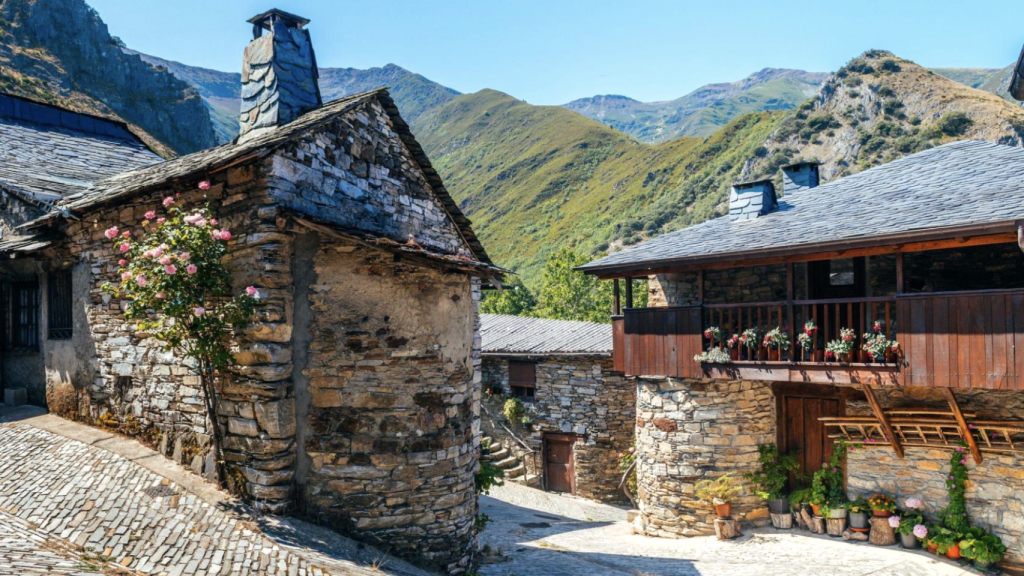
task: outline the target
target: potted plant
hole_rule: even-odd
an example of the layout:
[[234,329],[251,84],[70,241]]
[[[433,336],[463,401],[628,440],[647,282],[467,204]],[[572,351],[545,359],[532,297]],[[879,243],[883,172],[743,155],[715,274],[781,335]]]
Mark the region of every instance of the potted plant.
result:
[[795,515],[799,515],[801,511],[806,509],[808,513],[812,513],[809,501],[812,496],[812,492],[810,488],[805,487],[792,491],[789,496],[789,500],[791,508]]
[[713,505],[716,515],[720,518],[729,518],[731,514],[731,500],[741,494],[742,490],[733,474],[727,473],[719,477],[711,480],[700,480],[695,487],[695,493],[698,498]]
[[705,339],[709,339],[709,346],[714,348],[716,343],[721,344],[722,338],[722,333],[719,327],[713,326],[706,328],[703,334]]
[[899,342],[896,340],[890,340],[889,343],[889,347],[886,352],[885,362],[890,363],[896,362],[901,355],[901,348]]
[[740,340],[740,335],[734,333],[726,342],[726,346],[729,351],[729,355],[734,362],[740,359],[740,349],[741,345]]
[[888,496],[880,494],[876,494],[867,501],[874,516],[886,518],[892,516],[896,509],[896,502]]
[[766,334],[763,340],[764,347],[768,350],[768,357],[769,361],[780,361],[782,358],[782,352],[790,349],[790,341],[787,333],[784,328],[778,326]]
[[978,535],[971,535],[960,541],[960,552],[963,557],[971,560],[975,568],[984,571],[989,570],[991,566],[1001,560],[1007,549],[998,536],[981,531]]
[[733,360],[730,355],[719,347],[710,347],[708,350],[699,354],[694,356],[694,361],[701,363],[710,363],[725,364],[729,363]]
[[[769,510],[773,515],[786,514],[790,508],[790,503],[785,492],[790,473],[799,470],[799,464],[794,453],[784,455],[780,454],[775,444],[763,444],[758,446],[760,468],[755,472],[744,474],[744,478],[754,483],[754,493],[768,503]],[[771,521],[776,524],[774,517]]]
[[956,559],[960,557],[959,548],[959,543],[960,539],[958,534],[944,527],[938,527],[936,531],[929,537],[930,544],[929,551],[934,544],[936,554],[941,555],[945,555],[949,558]]
[[740,338],[743,345],[747,351],[747,360],[756,360],[760,355],[759,340],[757,328],[750,328],[742,331]]
[[840,338],[827,343],[825,354],[826,360],[830,359],[837,362],[852,362],[852,358],[855,341],[855,334],[853,330],[848,328],[842,328],[840,331]]
[[871,529],[869,523],[870,507],[867,501],[864,497],[858,497],[847,505],[850,529],[857,532],[867,532]]
[[797,341],[801,348],[803,360],[806,361],[813,361],[813,349],[817,327],[812,319],[805,322],[803,332],[798,336]]
[[840,439],[834,447],[828,463],[823,463],[822,468],[813,474],[811,487],[812,493],[810,501],[816,516],[827,518],[845,518],[847,513],[846,506],[847,500],[843,488],[843,471],[841,467],[842,460],[848,449],[844,440]]
[[907,549],[914,549],[920,547],[919,534],[922,530],[926,536],[927,530],[925,526],[922,512],[923,504],[918,498],[909,498],[905,501],[903,513],[899,516],[899,523],[896,527],[896,532],[900,536],[901,546]]
[[866,362],[885,362],[887,352],[891,346],[890,342],[886,337],[882,321],[875,321],[872,331],[863,334],[861,349],[865,356],[862,360]]
[[939,525],[935,523],[927,523],[919,533],[915,526],[915,533],[930,553],[935,554],[937,553],[937,544],[933,541],[933,537],[938,534]]

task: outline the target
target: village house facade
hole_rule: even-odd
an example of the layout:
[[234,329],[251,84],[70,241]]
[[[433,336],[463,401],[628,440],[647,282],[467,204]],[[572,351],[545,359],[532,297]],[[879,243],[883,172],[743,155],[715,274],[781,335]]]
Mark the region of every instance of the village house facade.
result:
[[598,323],[532,318],[507,315],[481,314],[481,340],[483,388],[501,399],[519,398],[524,405],[528,426],[515,421],[507,432],[495,420],[503,407],[494,402],[488,410],[489,435],[511,456],[503,461],[515,466],[505,472],[507,476],[521,476],[548,491],[567,493],[601,501],[619,502],[627,499],[619,487],[622,474],[618,467],[621,455],[632,447],[635,413],[634,387],[611,364],[611,325]]
[[[798,451],[802,472],[818,471],[840,437],[864,446],[846,457],[846,484],[850,497],[881,492],[903,499],[918,496],[931,516],[946,507],[950,455],[962,436],[969,446],[968,510],[971,521],[999,536],[1008,547],[1007,563],[1024,563],[1024,254],[1018,241],[1024,234],[1024,150],[1000,145],[971,141],[950,143],[829,183],[819,183],[816,163],[801,163],[783,168],[784,196],[779,198],[771,179],[734,185],[728,215],[650,240],[582,266],[585,272],[616,281],[613,365],[636,384],[639,531],[650,536],[679,537],[712,533],[713,511],[694,496],[694,483],[729,472],[744,474],[757,468],[758,444],[776,443],[782,453]],[[769,511],[747,486],[733,505],[733,517],[754,524],[767,524]],[[649,308],[633,308],[629,278],[650,278]],[[842,329],[852,330],[856,345],[851,355],[825,355],[827,343],[842,339]],[[860,350],[866,334],[878,334],[892,345],[874,358]],[[788,337],[789,350],[767,350],[764,338],[774,328]],[[803,348],[797,339],[809,321],[815,327]],[[701,361],[696,355],[718,346],[723,354]],[[737,337],[749,330],[757,331],[748,349]],[[627,279],[624,307],[619,297],[618,280]]]
[[235,335],[237,366],[218,385],[222,445],[231,483],[256,506],[273,513],[293,512],[430,567],[455,575],[468,571],[473,557],[476,505],[474,480],[479,450],[480,356],[477,313],[481,280],[500,276],[384,89],[321,104],[316,63],[305,19],[275,10],[253,17],[254,38],[244,52],[241,135],[234,143],[163,162],[121,124],[0,95],[2,220],[3,340],[0,381],[6,392],[26,388],[30,401],[61,415],[137,435],[196,472],[212,476],[211,432],[197,378],[175,354],[122,318],[123,303],[101,288],[105,282],[117,283],[118,256],[103,232],[110,227],[138,231],[146,213],[169,197],[180,206],[209,204],[230,235],[228,263],[237,289],[253,284],[260,293],[257,321]]

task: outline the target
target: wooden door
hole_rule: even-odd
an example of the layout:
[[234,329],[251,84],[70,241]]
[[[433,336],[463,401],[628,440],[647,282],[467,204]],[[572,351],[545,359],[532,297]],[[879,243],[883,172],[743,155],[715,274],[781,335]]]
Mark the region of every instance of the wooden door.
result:
[[543,450],[545,462],[545,489],[549,491],[570,493],[575,495],[575,481],[573,451],[572,446],[576,438],[570,435],[550,434],[544,436]]
[[[822,417],[831,417],[843,415],[845,411],[845,395],[842,390],[834,387],[796,384],[777,384],[775,388],[777,407],[777,443],[781,453],[799,452],[800,472],[810,474],[820,469],[822,464],[828,461],[832,453],[833,443],[828,437],[825,426],[818,419]],[[791,475],[791,486],[796,478]]]

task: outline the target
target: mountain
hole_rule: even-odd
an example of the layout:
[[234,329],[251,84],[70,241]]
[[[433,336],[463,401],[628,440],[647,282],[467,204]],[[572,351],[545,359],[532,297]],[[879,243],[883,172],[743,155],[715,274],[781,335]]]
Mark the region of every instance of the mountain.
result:
[[979,68],[931,68],[930,70],[935,73],[954,81],[971,87],[984,90],[983,86],[987,85],[995,78],[998,84],[998,78],[996,78],[1004,69]]
[[145,141],[164,156],[191,152],[211,146],[215,141],[211,123],[201,99],[194,89],[169,73],[154,68],[137,57],[121,52],[118,40],[110,35],[106,26],[95,11],[82,0],[0,0],[0,91],[125,121]]
[[798,70],[766,68],[737,82],[709,84],[675,100],[660,102],[641,102],[624,96],[610,95],[579,99],[563,105],[569,109],[601,122],[647,143],[658,143],[684,136],[708,136],[742,114],[767,110],[785,110],[794,108],[815,94],[829,74],[807,72]]
[[460,96],[422,115],[411,125],[451,191],[470,218],[489,252],[500,264],[516,269],[527,285],[537,285],[545,256],[566,245],[594,255],[725,214],[730,183],[742,179],[764,176],[778,177],[779,167],[797,159],[820,159],[824,178],[833,179],[950,140],[972,138],[1020,146],[1024,127],[1024,110],[992,94],[959,84],[884,51],[869,51],[827,78],[818,94],[792,110],[760,111],[740,116],[705,139],[687,137],[652,145],[561,107],[533,106],[492,89]]
[[[434,82],[394,64],[362,70],[353,68],[319,68],[319,83],[323,100],[327,102],[348,95],[388,86],[404,118],[408,121],[415,119],[426,110],[444,103],[460,94],[456,91]],[[126,49],[126,53],[136,55],[152,65],[166,69],[176,77],[195,87],[209,110],[214,126],[218,143],[228,142],[237,135],[240,101],[241,73],[223,72],[200,67],[195,67]]]

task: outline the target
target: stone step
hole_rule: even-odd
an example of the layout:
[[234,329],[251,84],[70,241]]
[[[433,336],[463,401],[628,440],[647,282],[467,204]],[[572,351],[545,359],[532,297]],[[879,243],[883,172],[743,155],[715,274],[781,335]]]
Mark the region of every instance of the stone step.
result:
[[516,483],[539,488],[540,486],[540,477],[536,474],[524,474],[526,473],[513,477],[505,476],[508,480]]
[[496,448],[498,449],[493,449],[488,453],[488,457],[492,460],[497,461],[505,459],[509,456],[508,450],[503,447]]
[[525,477],[525,466],[520,463],[518,465],[510,468],[504,469],[505,474],[505,478],[513,480],[517,480],[521,477]]
[[506,471],[513,468],[517,466],[523,466],[519,463],[518,459],[513,456],[510,456],[502,460],[493,462],[494,466],[498,468]]

